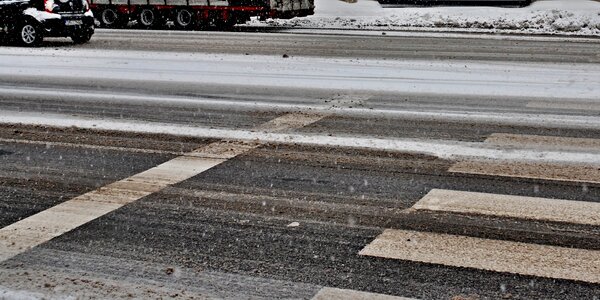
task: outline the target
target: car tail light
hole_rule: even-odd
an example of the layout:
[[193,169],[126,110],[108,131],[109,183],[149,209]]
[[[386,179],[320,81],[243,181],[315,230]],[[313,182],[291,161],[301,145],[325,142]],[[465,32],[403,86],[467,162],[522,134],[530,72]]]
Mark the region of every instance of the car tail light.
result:
[[44,0],[44,7],[46,12],[53,13],[55,9],[57,6],[54,1],[55,0]]

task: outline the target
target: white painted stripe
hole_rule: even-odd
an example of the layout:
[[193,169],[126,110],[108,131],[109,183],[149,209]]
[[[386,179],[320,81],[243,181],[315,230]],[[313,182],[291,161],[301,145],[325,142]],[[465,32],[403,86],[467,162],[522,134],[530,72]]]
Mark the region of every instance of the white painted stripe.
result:
[[[358,30],[339,28],[334,29],[318,28],[288,28],[281,29],[276,32],[260,33],[253,32],[248,35],[257,36],[287,36],[294,33],[303,34],[328,35],[340,35],[381,36],[381,32],[385,31],[387,35],[397,37],[423,37],[456,38],[500,40],[523,41],[557,41],[585,43],[600,43],[600,40],[596,38],[589,38],[578,36],[565,36],[557,35],[553,36],[541,35],[524,35],[489,33],[480,33],[474,32],[464,33],[464,29],[457,29],[457,32],[448,32],[453,29],[445,28],[439,31],[434,28],[427,28],[423,29],[415,28],[411,31],[406,29],[399,30],[365,29]],[[174,35],[192,38],[203,38],[215,34],[211,32],[177,32],[162,30],[136,30],[126,29],[122,30],[106,29],[97,29],[98,38],[103,38],[109,35],[118,35],[129,34],[162,37]],[[224,36],[239,37],[239,33],[225,32],[219,32],[218,35]],[[249,25],[237,25],[244,27],[255,27],[262,28],[266,26],[258,26],[251,24]]]
[[167,134],[171,135],[246,141],[266,143],[275,143],[322,146],[356,148],[390,151],[421,153],[435,156],[446,159],[487,159],[521,161],[567,163],[591,165],[600,165],[600,155],[599,151],[587,152],[567,152],[547,150],[526,149],[520,150],[499,148],[494,145],[483,143],[457,142],[442,140],[425,140],[396,138],[390,139],[349,136],[345,137],[338,137],[326,135],[309,135],[305,134],[260,132],[249,130],[219,129],[186,126],[178,124],[152,123],[122,120],[111,120],[107,119],[97,120],[57,114],[23,113],[8,111],[0,111],[0,123],[38,125],[58,127],[75,127],[87,129],[108,130],[124,132]]
[[[592,162],[586,165],[585,161],[574,162],[574,165],[562,164],[558,161],[546,160],[542,159],[538,162],[500,161],[467,161],[459,162],[451,166],[448,171],[454,173],[470,174],[492,176],[497,176],[528,179],[537,179],[555,181],[600,184],[600,168]],[[575,152],[563,152],[567,155]]]
[[[0,229],[0,262],[8,259],[42,243],[54,238],[115,210],[125,205],[157,192],[169,186],[188,179],[214,167],[231,158],[258,147],[259,143],[217,142],[206,146],[195,151],[189,155],[177,157],[158,166],[77,197]],[[296,128],[319,120],[323,116],[295,115],[285,115],[262,126],[263,130],[286,130],[286,120],[290,128]],[[217,158],[205,158],[210,156],[221,156]]]
[[400,297],[373,293],[351,290],[326,287],[318,292],[311,300],[411,300],[411,298]]
[[575,280],[593,283],[600,283],[600,251],[559,247],[506,241],[485,239],[444,234],[413,231],[388,229],[362,250],[361,255],[445,265],[448,266],[473,268],[493,271],[560,279]]
[[170,185],[184,180],[201,173],[225,161],[224,160],[189,157],[178,157],[154,168],[62,203],[51,208],[0,229],[0,261],[6,260],[31,248],[80,226],[141,198],[161,190]]
[[140,153],[149,154],[162,154],[179,155],[183,155],[186,153],[180,152],[170,151],[166,151],[150,149],[133,148],[125,147],[109,146],[86,144],[81,144],[61,142],[42,141],[32,140],[14,139],[10,139],[0,138],[0,143],[15,143],[20,144],[43,145],[49,147],[64,147],[85,149],[100,150],[108,150],[126,152]]
[[519,147],[532,147],[549,149],[570,150],[587,150],[600,152],[600,139],[564,137],[549,136],[529,135],[494,133],[487,138],[485,142],[487,143],[504,146]]
[[434,189],[413,206],[412,209],[484,215],[524,219],[548,221],[600,226],[600,203],[529,197],[480,193]]
[[[443,111],[415,111],[400,107],[373,108],[362,108],[355,105],[351,108],[340,106],[323,105],[316,103],[284,103],[273,101],[265,101],[242,99],[236,100],[214,99],[195,97],[160,96],[126,93],[85,91],[36,88],[21,89],[10,86],[8,87],[0,86],[0,94],[6,97],[42,97],[46,100],[56,99],[82,102],[95,102],[139,104],[168,104],[172,105],[241,111],[265,111],[294,112],[298,111],[311,113],[339,115],[343,116],[390,117],[414,120],[426,120],[474,122],[484,124],[497,124],[547,127],[551,123],[553,127],[564,128],[600,129],[600,118],[592,116],[579,116],[548,114],[542,114],[475,112],[453,111],[447,109]],[[351,96],[359,101],[365,101],[369,97],[358,95]],[[342,101],[343,104],[350,104],[350,101]]]
[[600,111],[600,103],[596,102],[554,102],[534,101],[530,101],[525,107],[532,108],[545,108],[550,109],[571,110],[575,110],[596,111]]

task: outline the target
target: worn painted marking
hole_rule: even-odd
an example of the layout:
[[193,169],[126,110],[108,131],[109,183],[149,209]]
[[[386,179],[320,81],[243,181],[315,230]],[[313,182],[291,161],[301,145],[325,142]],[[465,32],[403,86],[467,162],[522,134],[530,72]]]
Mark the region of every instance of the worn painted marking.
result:
[[400,297],[373,293],[351,290],[326,287],[318,292],[311,300],[411,300],[411,298]]
[[18,254],[102,216],[132,202],[159,191],[168,186],[179,182],[201,173],[225,161],[221,159],[211,159],[182,156],[174,159],[149,170],[103,187],[60,204],[10,225],[0,229],[0,261],[6,260]]
[[532,108],[545,108],[550,109],[571,110],[575,110],[596,111],[600,111],[600,104],[596,102],[552,102],[534,101],[530,101],[525,107]]
[[[95,120],[59,114],[26,113],[0,110],[0,123],[11,124],[24,124],[61,127],[74,127],[97,130],[112,130],[122,132],[130,132],[165,134],[181,136],[247,141],[252,142],[290,144],[347,148],[359,148],[390,151],[424,153],[446,159],[485,159],[589,164],[600,165],[600,154],[597,150],[589,151],[569,152],[554,150],[526,149],[506,149],[485,143],[460,142],[444,140],[425,140],[405,138],[380,138],[353,136],[332,136],[328,134],[310,134],[279,132],[267,132],[252,130],[221,129],[186,126],[180,124],[158,123],[151,123],[128,120],[111,120],[107,119]],[[600,126],[600,121],[593,124]]]
[[[536,160],[512,161],[500,158],[477,160],[466,160],[458,162],[450,167],[448,171],[455,173],[510,177],[528,179],[537,179],[568,182],[589,183],[595,184],[600,183],[600,164],[593,161],[573,161],[569,162],[556,160],[546,159],[547,157],[541,156]],[[497,145],[503,147],[517,148],[512,151],[518,152],[528,148],[538,151],[550,151],[560,153],[566,156],[576,153],[600,153],[600,139],[543,136],[533,135],[503,134],[491,134],[486,140],[484,144]]]
[[462,161],[451,166],[448,171],[454,173],[473,174],[480,175],[510,177],[528,179],[537,179],[568,182],[589,183],[596,184],[600,183],[600,168],[596,165],[570,164],[549,163],[498,161]]
[[[238,142],[230,142],[224,141],[210,144],[186,155],[177,157],[158,166],[77,197],[0,229],[0,262],[8,259],[38,245],[63,234],[132,202],[159,191],[169,186],[193,177],[222,163],[229,159],[258,147],[260,143]],[[293,114],[283,116],[265,124],[261,129],[277,131],[304,126],[319,120],[324,116],[297,115]]]
[[547,136],[510,134],[500,133],[493,133],[484,141],[487,143],[504,146],[521,147],[533,147],[550,149],[571,150],[583,150],[596,151],[600,152],[600,139],[579,138]]
[[547,221],[600,226],[600,203],[529,197],[504,195],[445,190],[434,189],[413,206],[413,209],[485,215]]
[[435,233],[402,230],[388,229],[362,250],[361,255],[445,265],[448,266],[474,268],[492,271],[559,279],[574,280],[592,283],[600,283],[600,251],[559,247],[470,237]]
[[82,144],[62,142],[41,141],[35,140],[14,139],[10,139],[0,138],[0,143],[13,143],[20,144],[43,145],[49,147],[64,147],[84,149],[101,150],[105,150],[127,152],[137,153],[152,154],[158,154],[183,155],[186,153],[180,152],[170,151],[166,151],[150,149],[134,148],[127,147],[109,146],[86,144]]
[[[83,90],[48,88],[29,88],[25,90],[19,87],[5,86],[0,85],[0,94],[5,97],[28,98],[32,97],[58,101],[73,100],[94,103],[101,102],[114,105],[118,105],[122,103],[146,105],[163,104],[167,103],[181,107],[200,108],[224,110],[279,112],[298,112],[339,115],[344,116],[396,118],[411,120],[427,120],[445,122],[473,122],[483,124],[492,124],[517,125],[538,127],[547,127],[549,123],[554,127],[588,129],[600,129],[600,118],[593,116],[582,116],[554,114],[533,114],[500,112],[502,113],[464,112],[443,110],[439,111],[424,111],[414,110],[403,107],[362,107],[358,105],[367,101],[370,97],[364,94],[343,95],[330,99],[333,106],[324,104],[300,102],[286,103],[272,101],[258,100],[253,101],[241,100],[209,99],[211,98],[122,93],[116,92],[107,93],[106,91],[98,92]],[[0,121],[4,118],[0,114]],[[14,115],[16,112],[7,112]],[[66,115],[62,118],[73,116]]]

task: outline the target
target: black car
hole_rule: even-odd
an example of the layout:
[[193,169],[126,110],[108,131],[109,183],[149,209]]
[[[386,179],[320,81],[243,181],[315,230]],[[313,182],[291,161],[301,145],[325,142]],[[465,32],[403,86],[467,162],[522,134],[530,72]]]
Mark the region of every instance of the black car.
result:
[[85,43],[90,40],[94,32],[94,17],[87,0],[0,0],[0,35],[15,41],[22,45],[29,46],[36,46],[41,44],[44,37],[71,37],[75,43]]

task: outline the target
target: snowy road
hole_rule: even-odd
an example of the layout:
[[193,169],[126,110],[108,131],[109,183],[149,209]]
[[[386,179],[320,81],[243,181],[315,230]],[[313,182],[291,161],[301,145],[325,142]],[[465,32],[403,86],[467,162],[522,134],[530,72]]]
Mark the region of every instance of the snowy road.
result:
[[[265,33],[243,32],[198,32],[119,30],[98,30],[91,42],[79,48],[106,50],[115,49],[125,50],[233,54],[249,54],[281,56],[285,54],[294,56],[392,59],[412,59],[435,60],[449,59],[466,60],[483,60],[541,62],[564,62],[595,63],[600,62],[600,55],[597,50],[600,43],[599,39],[553,37],[507,36],[492,34],[477,35],[441,33],[387,32],[383,36],[383,31],[346,31],[287,29],[263,29],[271,32]],[[70,42],[65,43],[58,40],[48,46],[70,46]]]
[[415,36],[409,33],[385,36],[326,33],[201,33],[146,31],[100,31],[91,44],[73,47],[58,39],[39,49],[0,47],[0,298],[89,297],[99,294],[112,298],[372,299],[373,293],[411,299],[598,299],[600,292],[600,62],[597,40],[581,39],[454,35]]

